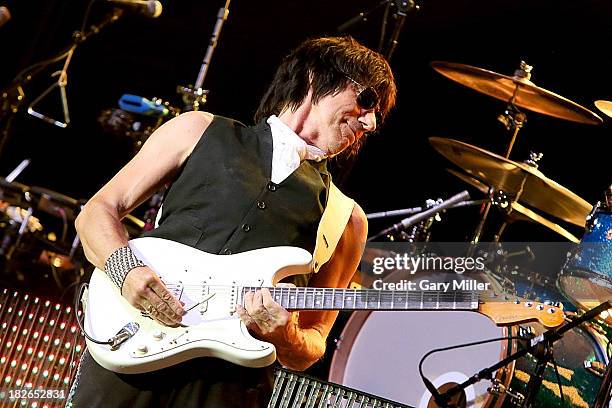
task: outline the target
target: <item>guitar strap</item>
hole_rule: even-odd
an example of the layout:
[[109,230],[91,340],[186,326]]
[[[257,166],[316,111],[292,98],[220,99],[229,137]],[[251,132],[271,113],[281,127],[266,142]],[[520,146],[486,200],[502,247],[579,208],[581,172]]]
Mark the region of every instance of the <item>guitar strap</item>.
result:
[[330,185],[328,198],[326,207],[318,226],[316,241],[311,268],[314,273],[318,272],[322,265],[329,261],[345,229],[353,210],[355,204],[354,200],[344,195],[331,181]]

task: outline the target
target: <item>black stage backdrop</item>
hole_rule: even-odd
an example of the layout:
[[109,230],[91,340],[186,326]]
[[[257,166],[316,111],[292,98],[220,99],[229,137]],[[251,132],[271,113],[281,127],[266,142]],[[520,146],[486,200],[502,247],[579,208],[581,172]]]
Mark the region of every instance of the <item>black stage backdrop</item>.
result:
[[[608,0],[552,1],[423,0],[420,12],[409,12],[391,63],[399,86],[399,104],[379,133],[370,137],[343,183],[345,189],[369,212],[419,206],[428,198],[445,198],[468,187],[445,171],[451,165],[428,145],[429,136],[452,137],[501,154],[510,137],[496,118],[506,104],[454,83],[431,70],[430,61],[443,60],[468,64],[511,75],[522,58],[534,66],[532,80],[539,85],[594,110],[594,99],[612,99],[612,55],[609,41],[612,36],[612,4]],[[7,148],[0,160],[0,174],[5,175],[25,157],[33,161],[18,181],[51,189],[78,198],[88,198],[132,156],[130,140],[103,132],[95,119],[103,109],[117,107],[117,100],[123,93],[160,97],[182,106],[175,90],[176,85],[194,83],[223,1],[163,0],[164,12],[157,20],[127,15],[78,48],[69,69],[68,100],[73,123],[67,130],[53,127],[22,112],[17,115]],[[223,29],[204,87],[211,92],[204,109],[251,123],[254,110],[282,55],[306,38],[337,34],[336,27],[352,17],[375,6],[379,0],[337,1],[235,1],[231,3],[229,19]],[[512,158],[522,161],[531,149],[545,154],[539,168],[548,176],[593,204],[610,183],[610,122],[600,126],[582,125],[528,112],[528,123],[520,134]],[[70,43],[72,33],[80,26],[87,4],[86,0],[7,0],[0,3],[10,9],[14,18],[0,29],[0,88],[6,88],[20,70],[35,62],[53,56]],[[433,230],[434,240],[461,240],[470,235],[478,220],[477,208],[450,211]],[[345,32],[376,49],[383,14],[380,10]],[[517,223],[508,230],[507,240],[562,240],[542,227]],[[25,89],[28,101],[38,96],[52,81],[50,74],[61,67],[57,63],[37,76]],[[92,8],[89,21],[97,24],[111,8],[100,0]],[[398,219],[371,222],[371,233]],[[52,94],[47,109],[59,111],[59,96]],[[489,238],[499,220],[494,219],[487,229]],[[579,237],[582,230],[563,224]]]

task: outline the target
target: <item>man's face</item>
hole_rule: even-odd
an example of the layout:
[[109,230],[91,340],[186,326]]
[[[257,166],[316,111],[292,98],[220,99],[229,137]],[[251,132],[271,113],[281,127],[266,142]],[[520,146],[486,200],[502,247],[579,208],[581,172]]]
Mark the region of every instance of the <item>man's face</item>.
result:
[[312,106],[312,114],[316,124],[316,136],[312,141],[315,145],[323,150],[330,156],[336,155],[363,137],[365,133],[374,131],[376,127],[375,109],[365,109],[360,107],[357,102],[357,96],[360,90],[358,85],[351,83],[341,91],[324,97]]

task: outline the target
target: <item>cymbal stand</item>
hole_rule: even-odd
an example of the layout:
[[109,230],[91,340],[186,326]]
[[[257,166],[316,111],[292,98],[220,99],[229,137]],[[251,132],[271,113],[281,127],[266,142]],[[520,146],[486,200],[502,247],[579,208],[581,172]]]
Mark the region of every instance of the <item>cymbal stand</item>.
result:
[[[514,103],[518,94],[520,87],[520,83],[517,83],[513,93],[503,114],[500,114],[497,118],[505,127],[511,133],[511,137],[505,152],[504,157],[509,158],[517,138],[518,134],[527,121],[526,116]],[[479,242],[491,207],[494,203],[492,198],[495,193],[494,188],[490,187],[487,195],[492,199],[483,207],[479,223],[472,237],[471,243],[475,244]],[[519,69],[515,70],[514,77],[518,82],[523,81],[529,81],[531,76],[532,66],[528,65],[525,61],[521,61]],[[505,228],[504,224],[494,239],[498,239]]]
[[[63,54],[64,64],[61,70],[50,75],[53,77],[58,77],[57,81],[50,86],[41,94],[31,102],[27,109],[27,113],[50,124],[57,126],[61,128],[66,128],[70,123],[70,118],[68,104],[66,94],[66,87],[68,83],[68,68],[76,49],[78,45],[83,43],[93,35],[98,34],[106,25],[116,22],[123,13],[121,9],[114,9],[102,22],[97,25],[90,25],[88,32],[76,31],[73,34],[73,43]],[[63,118],[63,122],[41,113],[34,110],[34,107],[50,93],[56,88],[59,88],[62,106]]]
[[209,90],[201,89],[206,75],[223,26],[228,17],[229,13],[230,0],[226,0],[224,7],[220,8],[217,16],[217,20],[202,64],[194,86],[177,86],[177,93],[181,95],[184,103],[184,111],[198,111],[206,101]]

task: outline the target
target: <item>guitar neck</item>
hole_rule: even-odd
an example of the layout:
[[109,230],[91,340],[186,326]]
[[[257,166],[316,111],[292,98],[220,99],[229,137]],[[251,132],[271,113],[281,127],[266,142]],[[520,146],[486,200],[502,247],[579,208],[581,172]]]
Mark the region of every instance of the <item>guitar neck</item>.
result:
[[[269,288],[273,299],[287,310],[478,310],[479,292],[471,291],[408,291],[364,289],[315,288],[304,287],[281,287],[277,288]],[[242,300],[247,292],[262,289],[258,287],[242,287]]]

